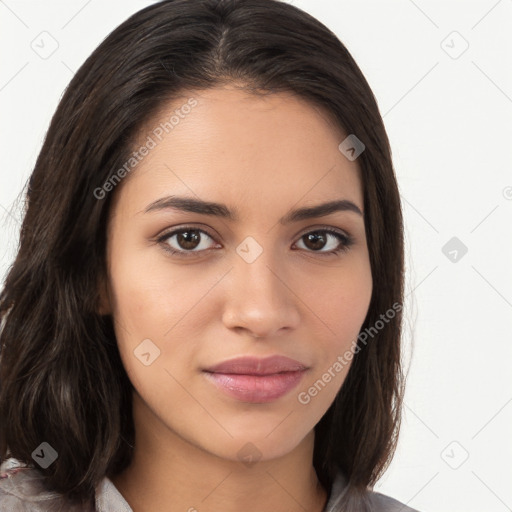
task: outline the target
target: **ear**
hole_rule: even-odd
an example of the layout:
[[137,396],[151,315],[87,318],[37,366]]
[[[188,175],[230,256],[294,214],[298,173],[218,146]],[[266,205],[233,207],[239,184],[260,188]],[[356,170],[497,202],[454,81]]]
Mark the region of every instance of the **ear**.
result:
[[112,314],[112,309],[110,295],[107,282],[105,278],[102,278],[99,283],[98,287],[99,293],[99,298],[97,308],[97,313],[102,316],[104,316]]

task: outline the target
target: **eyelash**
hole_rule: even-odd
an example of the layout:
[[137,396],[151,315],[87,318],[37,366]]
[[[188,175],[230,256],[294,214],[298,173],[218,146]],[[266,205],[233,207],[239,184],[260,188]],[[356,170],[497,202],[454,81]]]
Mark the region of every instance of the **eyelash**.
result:
[[[325,227],[309,231],[302,234],[299,238],[299,240],[310,234],[327,233],[331,234],[339,240],[340,244],[336,249],[330,251],[324,252],[309,250],[305,251],[315,254],[318,254],[325,257],[334,256],[347,251],[354,243],[354,239],[350,236],[329,227]],[[201,253],[202,251],[195,251],[177,250],[170,247],[167,242],[172,236],[189,231],[196,231],[206,235],[214,240],[214,237],[204,230],[191,226],[185,226],[166,233],[157,238],[156,242],[160,244],[164,250],[172,255],[186,258]],[[205,249],[204,251],[207,251],[211,249]]]

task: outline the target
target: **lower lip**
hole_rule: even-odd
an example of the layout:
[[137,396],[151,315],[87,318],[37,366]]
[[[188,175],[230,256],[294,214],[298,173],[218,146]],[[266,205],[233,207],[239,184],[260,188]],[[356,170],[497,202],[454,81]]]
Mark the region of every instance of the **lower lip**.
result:
[[305,369],[300,371],[286,372],[275,374],[258,376],[254,375],[238,374],[229,374],[205,372],[206,377],[216,385],[220,389],[228,395],[240,401],[254,403],[267,403],[276,400],[289,392],[298,385],[305,371]]

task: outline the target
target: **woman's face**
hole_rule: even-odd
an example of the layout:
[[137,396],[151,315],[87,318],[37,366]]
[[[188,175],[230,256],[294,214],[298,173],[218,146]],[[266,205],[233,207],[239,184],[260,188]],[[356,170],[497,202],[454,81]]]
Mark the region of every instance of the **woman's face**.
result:
[[[291,94],[280,93],[260,97],[228,87],[192,93],[168,105],[142,132],[136,165],[116,188],[109,226],[108,253],[108,295],[101,307],[113,315],[121,358],[136,392],[134,398],[145,422],[222,458],[233,460],[249,457],[267,460],[289,453],[303,441],[332,403],[350,368],[350,351],[366,316],[373,289],[363,214],[363,194],[357,161],[349,161],[337,147],[346,137],[315,107]],[[214,369],[215,365],[241,357],[261,359],[279,355],[291,359],[258,364],[255,360]],[[345,201],[350,206],[310,216],[307,209],[335,201]]]

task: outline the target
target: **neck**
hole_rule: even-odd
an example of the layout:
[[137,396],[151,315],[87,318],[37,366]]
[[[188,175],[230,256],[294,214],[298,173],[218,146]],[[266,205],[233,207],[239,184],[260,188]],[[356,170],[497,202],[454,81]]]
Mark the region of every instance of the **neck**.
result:
[[327,499],[327,493],[318,480],[312,463],[314,442],[314,431],[310,432],[290,453],[275,459],[258,461],[251,464],[245,464],[238,460],[223,459],[187,441],[166,427],[153,415],[148,413],[148,408],[135,393],[133,407],[136,434],[133,458],[130,466],[111,480],[135,512],[166,512],[175,510],[193,512],[257,512],[270,509],[274,512],[323,512]]

